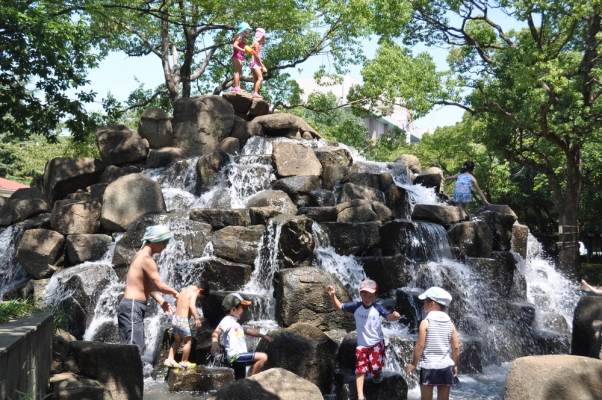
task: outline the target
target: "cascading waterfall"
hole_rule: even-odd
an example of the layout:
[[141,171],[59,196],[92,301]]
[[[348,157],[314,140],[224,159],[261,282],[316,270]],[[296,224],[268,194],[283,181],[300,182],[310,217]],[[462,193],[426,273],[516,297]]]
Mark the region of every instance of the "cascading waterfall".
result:
[[[462,314],[483,322],[482,330],[459,327],[463,339],[484,338],[483,359],[487,364],[482,375],[461,377],[463,384],[452,392],[455,399],[482,399],[493,400],[500,397],[508,367],[503,356],[513,344],[508,343],[506,321],[496,319],[489,305],[491,288],[474,266],[453,260],[448,237],[444,228],[436,224],[401,219],[394,222],[405,227],[391,253],[404,255],[413,261],[406,288],[397,288],[406,291],[425,289],[430,286],[452,287]],[[273,146],[271,140],[254,136],[249,139],[239,155],[231,156],[231,163],[220,171],[216,186],[203,188],[204,192],[199,197],[196,170],[198,157],[178,161],[165,168],[145,171],[145,175],[160,183],[169,213],[187,213],[194,208],[245,208],[249,198],[271,187],[276,178],[272,160]],[[101,260],[70,267],[54,274],[46,289],[47,297],[56,305],[74,296],[74,288],[66,283],[73,277],[80,274],[84,280],[84,290],[93,291],[92,286],[102,280],[103,287],[84,335],[84,340],[96,340],[107,324],[115,326],[118,299],[124,288],[123,279],[119,279],[110,267],[115,243]],[[527,301],[536,305],[538,329],[554,329],[559,324],[555,316],[561,314],[568,326],[578,297],[570,288],[570,282],[554,269],[552,263],[537,255],[539,245],[530,237],[528,259],[518,268],[527,283]],[[266,225],[250,280],[240,291],[253,299],[252,321],[263,333],[276,327],[272,280],[279,267],[279,247],[282,224],[278,219],[273,219]],[[206,262],[215,258],[212,243],[208,243],[202,255],[189,256],[184,242],[172,240],[164,251],[155,257],[161,279],[169,286],[180,289],[194,283],[205,267]],[[358,285],[366,276],[359,257],[337,254],[319,223],[315,222],[311,226],[314,242],[313,265],[335,275],[343,283],[354,300],[359,300]],[[411,204],[439,204],[433,189],[411,185],[402,167],[392,163],[375,163],[362,160],[353,149],[349,149],[354,155],[354,172],[389,173],[396,184],[408,192]],[[0,232],[0,292],[25,280],[28,276],[16,261],[15,252],[24,229],[12,225]],[[142,355],[145,377],[152,375],[163,335],[169,321],[155,301],[150,300],[145,323],[146,349]],[[403,324],[383,322],[389,348],[386,369],[402,373],[409,342],[416,337]],[[188,237],[196,234],[181,220],[174,218],[166,222],[173,233]],[[312,148],[329,145],[326,141],[301,141]],[[418,389],[411,389],[409,399],[419,399]],[[414,304],[419,315],[421,304]],[[163,296],[173,304],[172,296]],[[392,298],[385,299],[392,305]]]
[[4,292],[25,282],[30,277],[25,270],[17,261],[16,257],[17,247],[25,230],[17,224],[3,229],[0,233],[0,301],[2,300]]

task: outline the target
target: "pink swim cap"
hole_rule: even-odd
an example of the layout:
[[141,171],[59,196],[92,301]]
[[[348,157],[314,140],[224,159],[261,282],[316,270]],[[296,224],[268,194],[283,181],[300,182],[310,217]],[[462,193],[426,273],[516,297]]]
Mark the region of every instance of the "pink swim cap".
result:
[[257,28],[255,34],[254,40],[257,41],[261,39],[262,37],[267,36],[265,29],[261,28]]

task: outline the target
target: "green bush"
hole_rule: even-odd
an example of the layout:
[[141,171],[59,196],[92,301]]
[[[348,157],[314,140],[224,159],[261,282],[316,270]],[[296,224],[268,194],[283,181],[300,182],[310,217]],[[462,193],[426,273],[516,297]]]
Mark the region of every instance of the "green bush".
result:
[[64,312],[48,306],[42,308],[39,304],[41,299],[33,300],[35,299],[28,299],[24,300],[20,299],[13,299],[15,300],[0,301],[0,325],[9,321],[9,320],[41,312],[52,312],[54,319],[54,330],[60,329],[65,330],[68,322],[69,316]]

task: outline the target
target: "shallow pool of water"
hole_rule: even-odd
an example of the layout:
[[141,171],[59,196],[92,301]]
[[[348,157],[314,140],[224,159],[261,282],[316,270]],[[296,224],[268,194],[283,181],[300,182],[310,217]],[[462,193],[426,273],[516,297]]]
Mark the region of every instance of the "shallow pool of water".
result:
[[[506,363],[500,366],[493,366],[484,368],[483,374],[471,375],[459,375],[460,384],[451,389],[450,400],[502,400],[504,396],[506,378],[510,367],[510,363]],[[165,399],[174,400],[205,399],[210,395],[193,392],[175,393],[170,393],[166,382],[161,378],[154,380],[149,378],[144,380],[144,400],[161,400]],[[408,396],[408,400],[420,400],[420,389],[417,387],[409,391]]]

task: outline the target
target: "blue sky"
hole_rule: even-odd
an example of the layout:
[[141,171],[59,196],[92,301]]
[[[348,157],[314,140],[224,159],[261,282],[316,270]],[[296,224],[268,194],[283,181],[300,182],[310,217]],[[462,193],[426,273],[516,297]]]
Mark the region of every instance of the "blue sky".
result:
[[[125,101],[130,93],[138,86],[136,78],[148,88],[152,88],[164,82],[161,65],[157,56],[153,55],[142,57],[128,57],[122,52],[110,53],[107,58],[100,63],[99,67],[90,71],[89,78],[91,82],[88,88],[97,92],[97,103],[89,108],[93,110],[102,110],[100,100],[110,92],[120,101]],[[434,127],[452,125],[461,120],[464,111],[456,107],[447,106],[436,108],[426,116],[417,120],[414,126],[421,128]],[[305,76],[311,76],[322,64],[329,65],[326,57],[314,56],[300,66],[302,70],[301,74],[295,69],[290,71],[292,77]],[[446,51],[442,49],[427,49],[441,70],[446,67],[445,62]],[[361,80],[361,66],[352,66],[349,73],[356,79]],[[371,55],[368,50],[366,55],[370,58],[374,56],[377,45],[368,41],[365,48],[371,50]]]

